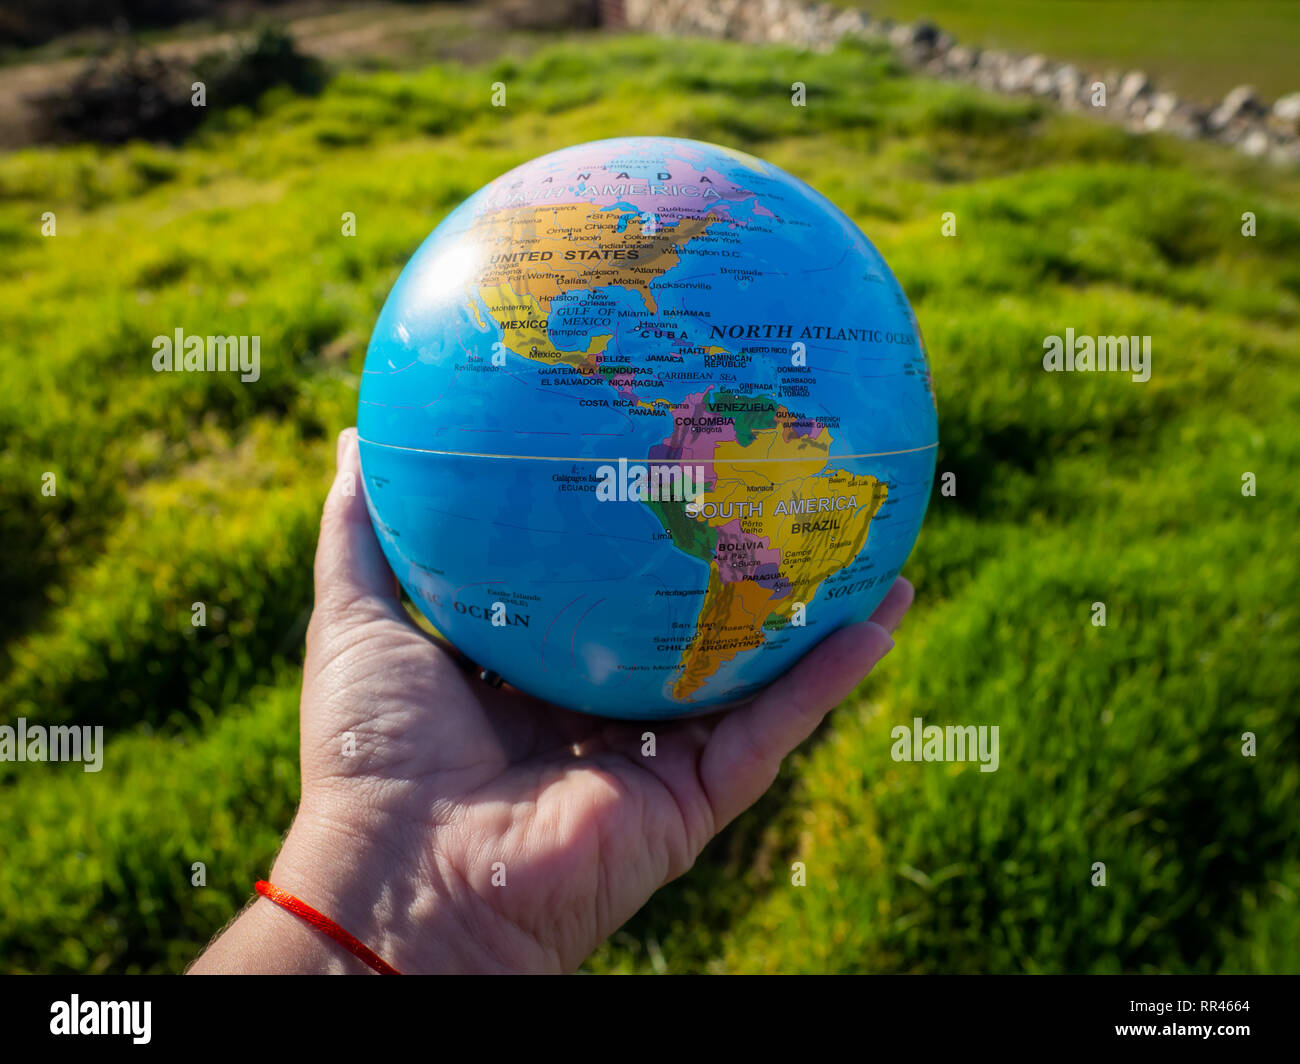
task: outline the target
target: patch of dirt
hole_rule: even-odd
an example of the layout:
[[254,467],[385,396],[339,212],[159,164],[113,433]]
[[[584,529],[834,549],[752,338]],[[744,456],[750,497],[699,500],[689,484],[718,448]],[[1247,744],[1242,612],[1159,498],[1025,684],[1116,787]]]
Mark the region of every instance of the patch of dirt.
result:
[[[457,3],[415,7],[398,3],[366,3],[322,12],[320,4],[286,5],[276,18],[265,18],[237,31],[198,33],[180,28],[175,36],[151,44],[149,49],[166,58],[187,61],[210,52],[230,49],[258,24],[275,21],[294,37],[299,49],[336,67],[410,67],[438,61],[480,62],[506,52],[525,52],[542,40],[534,31],[563,24],[558,17],[540,27],[535,19],[520,18],[518,0],[479,4]],[[0,148],[13,149],[37,142],[39,126],[30,98],[70,83],[85,64],[85,57],[57,58],[0,66]],[[107,48],[114,39],[106,34],[100,48]],[[569,13],[586,5],[563,5]]]

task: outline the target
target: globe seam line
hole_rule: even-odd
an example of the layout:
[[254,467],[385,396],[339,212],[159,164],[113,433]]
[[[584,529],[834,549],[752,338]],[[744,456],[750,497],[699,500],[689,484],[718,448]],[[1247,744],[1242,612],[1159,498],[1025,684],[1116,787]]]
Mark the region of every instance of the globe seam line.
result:
[[[514,455],[473,452],[448,451],[391,444],[371,440],[358,436],[359,441],[373,446],[418,453],[454,457],[465,457],[564,462],[617,462],[620,458],[568,457],[529,455]],[[842,455],[833,454],[798,457],[733,459],[694,459],[688,464],[709,464],[717,462],[727,462],[733,464],[746,464],[775,462],[786,463],[804,461],[822,461],[884,457],[919,452],[938,447],[938,441],[923,446],[889,451]],[[673,459],[662,459],[669,463]],[[647,461],[660,461],[648,458]]]

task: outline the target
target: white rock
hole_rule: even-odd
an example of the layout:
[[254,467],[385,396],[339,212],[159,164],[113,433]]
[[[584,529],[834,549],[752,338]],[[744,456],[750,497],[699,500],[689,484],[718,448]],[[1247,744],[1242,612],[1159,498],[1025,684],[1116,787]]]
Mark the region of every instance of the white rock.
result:
[[1048,61],[1046,57],[1040,54],[1033,54],[1024,59],[1020,65],[1020,74],[1028,83],[1040,72],[1048,68]]
[[1300,122],[1300,91],[1279,98],[1273,105],[1273,113],[1275,117],[1285,122],[1296,123]]
[[1209,116],[1209,127],[1214,130],[1222,130],[1234,119],[1244,112],[1254,112],[1260,109],[1258,97],[1254,88],[1243,84],[1231,90],[1220,104]]
[[1125,74],[1120,83],[1116,98],[1120,106],[1127,106],[1139,97],[1149,92],[1151,87],[1150,80],[1146,74],[1138,69]]
[[869,34],[871,27],[871,19],[866,13],[855,9],[841,11],[832,24],[833,32],[841,36],[865,36]]
[[899,48],[906,47],[912,43],[913,35],[913,28],[911,24],[905,23],[900,23],[892,28],[889,33],[889,37],[890,43]]
[[1055,72],[1048,68],[1037,73],[1033,78],[1031,88],[1034,94],[1042,96],[1054,96],[1058,90],[1058,84]]
[[1152,112],[1157,112],[1163,115],[1167,115],[1173,112],[1178,105],[1178,99],[1176,95],[1171,92],[1161,92],[1154,95],[1151,101],[1151,108]]
[[979,57],[979,50],[963,45],[956,45],[949,50],[945,58],[945,62],[948,68],[960,73],[968,72],[977,64]]
[[1241,151],[1250,156],[1258,157],[1264,155],[1270,147],[1270,139],[1265,131],[1261,129],[1255,129],[1243,138],[1239,146]]

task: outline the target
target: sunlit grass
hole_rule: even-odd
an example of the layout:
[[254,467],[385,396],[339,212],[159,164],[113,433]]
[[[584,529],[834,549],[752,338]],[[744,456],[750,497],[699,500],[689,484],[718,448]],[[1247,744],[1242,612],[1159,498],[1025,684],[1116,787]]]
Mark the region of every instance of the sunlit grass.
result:
[[[821,189],[858,219],[911,294],[931,349],[943,439],[938,468],[958,474],[958,496],[935,499],[909,570],[919,597],[893,655],[785,769],[775,790],[591,960],[592,970],[1201,970],[1300,967],[1292,913],[1300,884],[1297,499],[1290,486],[1300,453],[1296,326],[1300,313],[1300,180],[1222,150],[1148,137],[960,87],[902,77],[886,54],[852,46],[823,57],[730,44],[626,38],[583,42],[480,68],[341,76],[315,101],[275,94],[258,111],[221,115],[185,148],[29,150],[0,160],[0,387],[3,670],[0,715],[105,724],[110,745],[104,770],[6,765],[0,775],[0,957],[15,970],[176,970],[244,901],[288,824],[296,794],[296,684],[318,509],[330,479],[334,432],[352,422],[365,339],[404,261],[446,212],[480,185],[527,158],[575,142],[631,132],[693,136],[765,156]],[[999,724],[1004,748],[999,772],[891,761],[889,730],[917,715],[930,722]],[[259,384],[151,372],[151,338],[180,326],[188,332],[262,336]],[[1152,380],[1042,373],[1042,337],[1065,330],[1153,335]],[[210,627],[200,635],[188,622],[192,601],[207,602]],[[494,80],[509,82],[509,109],[488,105]],[[791,81],[807,83],[809,107],[790,107]],[[194,860],[208,864],[208,887],[189,886]],[[42,212],[57,213],[58,237],[39,236]],[[808,887],[789,886],[794,860],[807,863]],[[1258,735],[1259,757],[1240,756],[1242,732]],[[1108,603],[1108,627],[1088,623],[1096,600]],[[1241,496],[1242,472],[1258,475],[1258,497]],[[340,237],[342,212],[356,213],[357,237]],[[1107,863],[1107,887],[1090,886],[1093,862]],[[40,495],[43,472],[57,473],[58,496]],[[1258,236],[1241,236],[1242,212],[1257,214]],[[940,234],[945,211],[957,215],[957,236]]]

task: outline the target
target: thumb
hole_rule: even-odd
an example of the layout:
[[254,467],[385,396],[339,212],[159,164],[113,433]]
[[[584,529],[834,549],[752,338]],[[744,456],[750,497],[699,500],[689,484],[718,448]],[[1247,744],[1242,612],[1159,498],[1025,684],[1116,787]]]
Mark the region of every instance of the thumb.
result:
[[353,615],[363,608],[395,616],[402,615],[396,579],[376,538],[364,500],[358,440],[355,428],[347,428],[339,435],[337,446],[337,474],[324,506],[315,563],[315,612],[325,620]]

